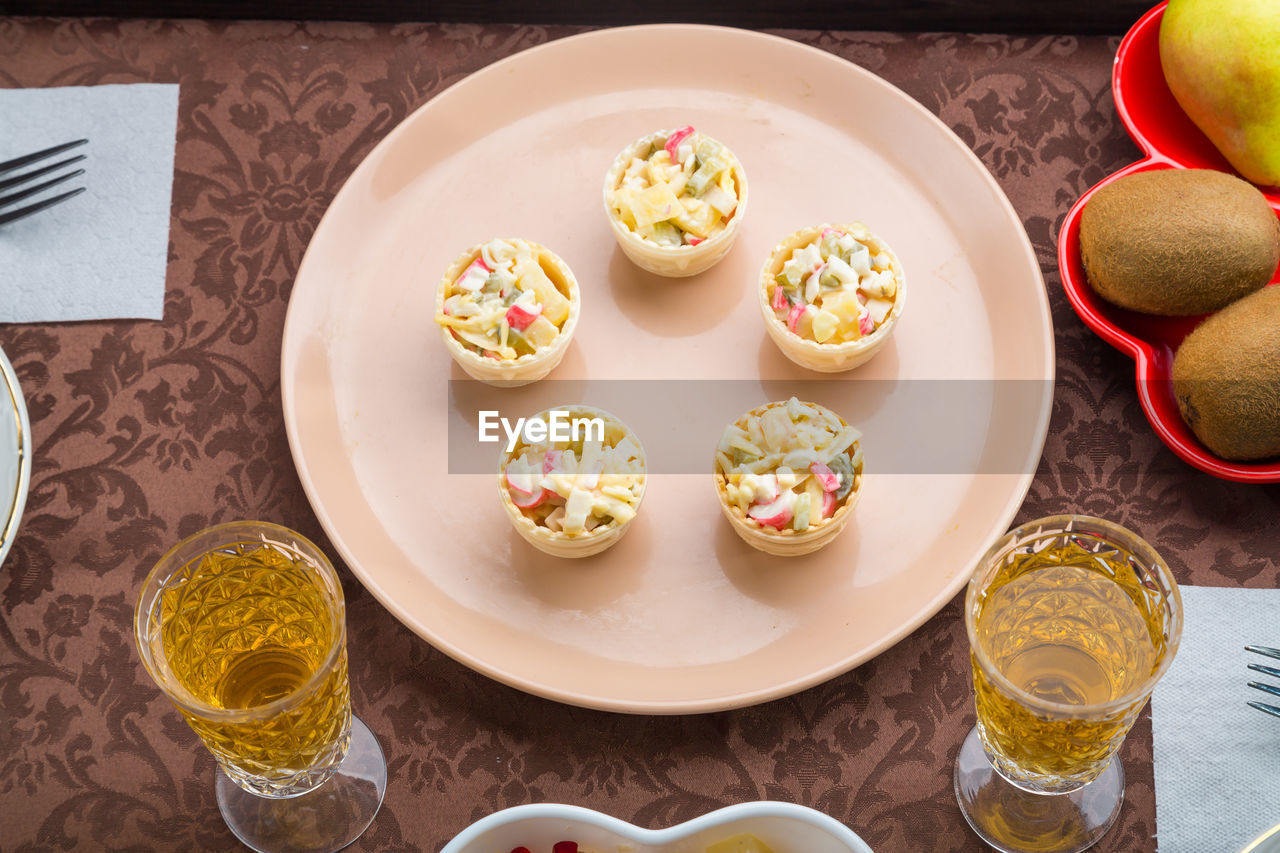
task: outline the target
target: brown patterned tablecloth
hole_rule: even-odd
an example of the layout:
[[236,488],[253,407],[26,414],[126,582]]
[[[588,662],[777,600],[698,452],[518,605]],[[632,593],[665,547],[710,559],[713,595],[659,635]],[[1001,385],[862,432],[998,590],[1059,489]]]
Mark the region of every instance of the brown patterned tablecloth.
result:
[[[129,635],[132,606],[143,575],[169,544],[209,523],[248,517],[280,522],[327,544],[295,474],[282,423],[278,366],[282,326],[293,277],[317,219],[357,163],[399,120],[445,87],[498,58],[577,30],[515,26],[0,20],[0,87],[23,87],[151,81],[181,83],[165,321],[7,326],[0,337],[25,389],[36,449],[23,526],[0,577],[0,850],[189,850],[234,848],[213,801],[213,760],[147,677]],[[649,827],[669,825],[730,803],[766,798],[807,803],[849,824],[881,853],[980,850],[953,801],[951,762],[974,717],[963,621],[956,601],[896,647],[842,677],[787,699],[735,712],[685,717],[630,717],[566,707],[499,685],[446,658],[402,627],[345,570],[354,708],[382,740],[391,778],[384,808],[356,849],[436,851],[471,820],[531,800],[583,804]],[[949,124],[994,173],[1022,217],[1044,271],[1056,328],[1058,382],[1050,436],[1020,520],[1071,510],[1120,521],[1159,547],[1183,584],[1279,586],[1280,490],[1217,481],[1182,464],[1155,438],[1137,404],[1131,363],[1082,327],[1060,291],[1054,246],[1061,218],[1085,188],[1138,156],[1115,117],[1108,79],[1117,39],[792,31],[781,33],[858,63],[902,88]],[[1098,851],[1154,851],[1156,835],[1149,712],[1122,748],[1128,783],[1123,816]]]

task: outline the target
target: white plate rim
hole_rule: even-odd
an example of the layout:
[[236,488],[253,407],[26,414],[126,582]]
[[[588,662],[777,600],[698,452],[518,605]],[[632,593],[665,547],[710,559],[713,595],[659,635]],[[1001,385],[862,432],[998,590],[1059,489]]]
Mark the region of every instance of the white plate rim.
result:
[[[31,429],[24,396],[15,371],[6,354],[0,348],[0,371],[3,375],[9,412],[0,413],[0,417],[15,417],[17,432],[17,445],[14,449],[18,457],[18,475],[12,492],[4,498],[8,503],[7,513],[0,528],[0,565],[4,562],[14,542],[24,510],[31,476]],[[9,452],[10,448],[4,448],[1,452]]]

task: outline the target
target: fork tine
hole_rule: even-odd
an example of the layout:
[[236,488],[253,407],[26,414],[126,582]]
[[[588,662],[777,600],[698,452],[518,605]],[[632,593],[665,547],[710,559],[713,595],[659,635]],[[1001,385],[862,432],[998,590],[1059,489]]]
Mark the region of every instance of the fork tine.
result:
[[81,187],[5,214],[0,215],[0,227],[10,223],[42,211],[84,192],[86,188]]
[[[1244,650],[1273,658],[1280,659],[1280,649],[1254,645],[1246,645]],[[1248,701],[1248,706],[1280,718],[1280,707],[1253,701]],[[1248,686],[1271,695],[1280,696],[1280,687],[1254,681],[1248,683]],[[1280,669],[1259,664],[1249,664],[1247,669],[1275,677],[1280,677]]]
[[4,196],[0,196],[0,208],[6,207],[56,185],[57,185],[85,173],[83,169],[79,169],[72,172],[21,191]]
[[31,164],[73,148],[87,143],[88,139],[82,139],[56,146],[6,161],[0,163],[0,174]]
[[50,165],[10,178],[0,181],[0,191],[15,187],[57,170],[63,167],[86,159],[86,155],[78,155]]
[[1262,691],[1275,696],[1280,696],[1280,687],[1260,682],[1248,682],[1249,687]]

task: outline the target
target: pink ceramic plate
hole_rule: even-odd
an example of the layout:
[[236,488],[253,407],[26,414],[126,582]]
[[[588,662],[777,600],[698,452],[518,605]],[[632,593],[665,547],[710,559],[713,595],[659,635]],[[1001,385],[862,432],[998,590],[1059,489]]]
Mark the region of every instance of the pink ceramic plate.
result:
[[[1223,157],[1179,107],[1165,82],[1159,59],[1158,32],[1165,4],[1160,4],[1139,20],[1124,38],[1117,53],[1113,73],[1113,91],[1118,114],[1146,158],[1112,174],[1085,193],[1068,214],[1060,232],[1059,263],[1064,289],[1074,309],[1084,322],[1107,342],[1134,358],[1139,400],[1157,434],[1176,454],[1199,469],[1222,478],[1246,482],[1280,482],[1280,460],[1247,463],[1224,461],[1204,447],[1182,420],[1171,388],[1170,373],[1174,353],[1183,339],[1203,318],[1174,318],[1146,315],[1121,309],[1100,299],[1087,283],[1079,253],[1079,218],[1087,201],[1099,188],[1133,172],[1172,168],[1208,168],[1234,173]],[[1264,188],[1270,203],[1280,216],[1280,189]]]
[[[467,78],[411,115],[369,155],[337,196],[313,238],[293,289],[282,349],[283,402],[292,453],[313,508],[349,567],[392,613],[439,649],[489,676],[528,691],[574,704],[628,712],[669,713],[723,710],[789,694],[834,676],[880,653],[930,617],[963,586],[980,554],[1007,528],[1029,486],[1048,426],[1054,367],[1050,318],[1039,267],[1015,212],[982,164],[934,115],[879,78],[826,52],[755,32],[695,26],[654,26],[601,31],[562,40],[510,57]],[[977,429],[977,451],[1002,446],[1019,461],[998,474],[905,475],[877,468],[876,449],[868,445],[864,494],[855,518],[830,548],[792,561],[768,557],[745,546],[721,518],[710,469],[717,433],[689,437],[708,461],[706,471],[651,475],[640,513],[621,542],[600,556],[569,562],[536,553],[510,528],[490,474],[449,474],[444,442],[450,419],[463,430],[476,419],[450,393],[449,378],[464,379],[441,345],[430,311],[438,277],[461,248],[496,235],[521,235],[554,249],[574,270],[582,288],[583,313],[571,348],[549,380],[509,392],[516,410],[550,381],[570,379],[733,379],[758,385],[758,402],[786,397],[796,381],[822,379],[789,363],[764,334],[751,287],[777,239],[808,223],[862,219],[893,246],[912,280],[909,304],[891,345],[855,374],[831,380],[877,416],[890,416],[903,395],[888,393],[892,381],[969,379],[976,393],[991,393],[995,379],[1028,380],[1035,397],[1013,408],[996,399]],[[643,133],[690,122],[732,147],[749,173],[752,204],[732,253],[704,275],[673,282],[640,272],[618,250],[600,206],[600,183],[616,152]],[[945,412],[919,412],[916,421],[895,421],[925,444],[956,425]]]

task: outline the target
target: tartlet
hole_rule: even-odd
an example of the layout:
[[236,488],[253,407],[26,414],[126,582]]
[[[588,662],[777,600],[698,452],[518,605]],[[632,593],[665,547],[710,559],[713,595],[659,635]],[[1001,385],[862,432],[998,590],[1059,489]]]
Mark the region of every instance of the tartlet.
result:
[[548,436],[545,440],[529,441],[523,432],[511,450],[502,452],[498,470],[498,490],[504,507],[517,532],[534,547],[553,556],[573,558],[595,555],[619,541],[635,518],[644,494],[647,469],[643,447],[633,432],[615,416],[603,410],[583,405],[567,405],[545,410],[527,420],[539,419],[550,425],[552,412],[564,412],[563,419],[598,419],[603,425],[602,437],[588,427],[566,441]]
[[888,245],[858,221],[843,225],[825,224],[802,229],[780,241],[762,267],[756,296],[767,333],[786,357],[805,368],[821,372],[838,372],[862,365],[886,344],[904,309],[906,279],[900,261]]
[[451,356],[469,376],[486,383],[506,387],[528,384],[546,376],[560,363],[569,345],[581,311],[581,292],[572,270],[558,255],[536,242],[515,238],[495,238],[464,251],[446,270],[437,288],[434,314],[445,345]]
[[752,547],[775,556],[794,556],[810,553],[827,545],[846,526],[861,495],[863,463],[860,432],[826,407],[792,398],[758,406],[727,427],[715,452],[714,477],[721,508],[736,533]]
[[689,126],[677,129],[656,131],[635,141],[617,156],[605,177],[603,189],[604,209],[620,248],[633,263],[650,272],[667,277],[685,277],[701,273],[722,259],[731,249],[746,209],[748,196],[746,175],[736,156],[721,143]]

